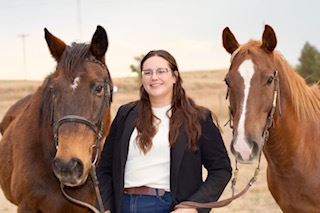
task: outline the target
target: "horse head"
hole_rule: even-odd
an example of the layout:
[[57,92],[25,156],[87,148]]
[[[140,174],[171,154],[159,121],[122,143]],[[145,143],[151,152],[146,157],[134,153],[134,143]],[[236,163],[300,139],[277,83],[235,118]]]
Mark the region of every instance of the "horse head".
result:
[[227,26],[223,31],[223,45],[227,52],[231,53],[231,64],[228,72],[225,77],[225,81],[228,87],[230,110],[233,122],[233,137],[231,145],[231,151],[238,161],[243,162],[249,162],[258,157],[264,145],[272,119],[279,90],[279,84],[278,73],[273,58],[273,52],[276,46],[277,42],[276,36],[274,31],[270,26],[266,25],[262,37],[262,41],[250,41],[244,45],[240,45],[233,34]]
[[47,110],[51,121],[56,151],[52,165],[54,173],[61,183],[68,186],[75,186],[83,184],[87,178],[91,168],[99,153],[98,147],[100,142],[107,133],[109,127],[110,117],[110,106],[113,86],[109,72],[105,63],[105,55],[108,45],[108,40],[106,32],[101,26],[98,26],[93,36],[90,44],[74,43],[70,46],[67,45],[60,39],[51,34],[46,28],[45,31],[45,37],[50,51],[57,63],[56,70],[51,74],[47,80],[47,98],[42,108],[43,111]]

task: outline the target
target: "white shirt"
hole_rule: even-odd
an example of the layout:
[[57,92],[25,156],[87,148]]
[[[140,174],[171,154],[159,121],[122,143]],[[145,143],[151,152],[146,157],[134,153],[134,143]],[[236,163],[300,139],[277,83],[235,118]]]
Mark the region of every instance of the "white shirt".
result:
[[124,183],[125,188],[144,186],[155,188],[163,189],[170,192],[170,156],[169,133],[169,122],[170,122],[167,111],[170,109],[171,105],[163,107],[157,108],[152,108],[153,114],[161,120],[155,119],[155,125],[156,123],[157,132],[152,139],[152,146],[150,150],[145,154],[140,150],[138,145],[136,142],[137,132],[136,127],[130,137],[129,145],[129,149],[125,168]]

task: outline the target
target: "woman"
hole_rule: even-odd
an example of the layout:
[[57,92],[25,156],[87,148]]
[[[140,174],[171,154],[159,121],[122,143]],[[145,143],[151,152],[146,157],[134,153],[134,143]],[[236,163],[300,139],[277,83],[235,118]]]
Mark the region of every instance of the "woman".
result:
[[[197,209],[175,209],[174,206],[180,202],[188,200],[202,202],[214,201],[219,198],[231,176],[231,168],[229,158],[219,131],[213,122],[210,111],[195,104],[193,100],[187,97],[182,86],[182,80],[175,59],[167,51],[161,50],[150,51],[142,60],[140,67],[142,84],[140,90],[140,100],[121,106],[111,126],[109,135],[106,140],[97,171],[102,198],[106,209],[110,209],[113,212],[153,212],[197,212]],[[203,183],[202,179],[202,165],[208,170],[208,176]],[[210,209],[198,209],[199,212],[209,212]]]

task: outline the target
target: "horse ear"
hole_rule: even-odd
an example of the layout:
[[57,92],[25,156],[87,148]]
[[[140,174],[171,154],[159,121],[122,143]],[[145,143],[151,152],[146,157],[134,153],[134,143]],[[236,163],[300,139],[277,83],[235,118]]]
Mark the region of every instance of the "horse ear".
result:
[[262,45],[261,47],[268,52],[272,53],[277,44],[277,39],[274,31],[272,27],[268,25],[265,25],[265,27],[262,38]]
[[47,42],[49,49],[52,55],[56,60],[58,62],[60,59],[66,47],[66,44],[61,40],[50,33],[47,29],[48,28],[44,28],[46,42]]
[[227,26],[223,31],[222,37],[223,41],[223,45],[227,52],[229,52],[231,54],[240,46],[238,42],[235,37],[231,31]]
[[95,56],[95,58],[101,61],[105,60],[104,59],[104,56],[107,50],[108,46],[108,39],[107,34],[104,28],[98,25],[96,30],[93,36],[91,41],[90,50],[93,56]]

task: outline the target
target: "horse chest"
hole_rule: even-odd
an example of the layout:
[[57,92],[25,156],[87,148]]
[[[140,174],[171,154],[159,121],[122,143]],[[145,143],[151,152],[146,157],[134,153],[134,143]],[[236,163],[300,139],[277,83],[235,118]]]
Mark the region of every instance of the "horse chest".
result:
[[312,181],[307,180],[304,176],[298,173],[288,173],[285,175],[279,175],[279,173],[275,173],[268,168],[267,174],[268,182],[268,186],[271,193],[279,205],[283,212],[303,213],[316,212],[320,212],[320,196],[315,196],[320,190],[320,184],[312,180]]

